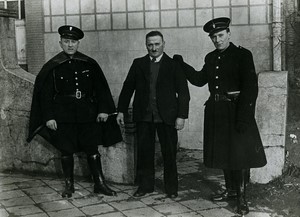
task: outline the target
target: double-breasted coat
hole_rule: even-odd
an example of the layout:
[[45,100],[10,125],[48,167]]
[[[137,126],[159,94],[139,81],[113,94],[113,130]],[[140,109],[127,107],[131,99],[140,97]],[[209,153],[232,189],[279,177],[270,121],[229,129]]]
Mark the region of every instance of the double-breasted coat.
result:
[[[258,93],[258,82],[252,55],[250,51],[244,48],[235,46],[231,41],[229,46],[225,51],[221,52],[215,50],[206,55],[205,59],[205,63],[201,71],[197,71],[186,63],[182,63],[185,71],[187,78],[193,85],[202,86],[208,84],[210,95],[209,99],[205,102],[204,127],[204,163],[207,167],[223,169],[244,169],[261,167],[266,164],[266,159],[264,149],[255,119],[255,106]],[[230,98],[229,93],[234,93],[239,96]]]

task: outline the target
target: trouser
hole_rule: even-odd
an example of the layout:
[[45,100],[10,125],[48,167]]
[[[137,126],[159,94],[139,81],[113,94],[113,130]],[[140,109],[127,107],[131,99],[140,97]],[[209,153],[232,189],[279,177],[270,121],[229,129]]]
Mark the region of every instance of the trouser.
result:
[[161,148],[164,166],[164,182],[165,190],[167,194],[172,194],[177,193],[178,189],[178,177],[176,161],[177,147],[178,138],[177,131],[173,126],[162,123],[144,122],[137,122],[137,180],[140,188],[144,191],[150,192],[154,190],[155,170],[154,166],[155,146],[155,136],[157,132]]

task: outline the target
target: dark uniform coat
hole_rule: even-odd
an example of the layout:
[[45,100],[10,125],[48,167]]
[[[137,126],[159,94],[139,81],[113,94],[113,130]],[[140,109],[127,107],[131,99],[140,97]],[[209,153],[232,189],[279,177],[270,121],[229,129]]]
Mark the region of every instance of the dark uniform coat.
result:
[[[174,125],[177,117],[184,118],[184,119],[188,117],[189,103],[190,97],[188,88],[184,74],[180,69],[180,65],[166,54],[164,53],[162,57],[156,85],[156,99],[158,111],[163,122],[170,125]],[[123,86],[119,99],[118,106],[118,111],[126,113],[131,98],[134,92],[135,92],[133,104],[133,118],[135,122],[142,121],[146,114],[149,103],[150,83],[149,81],[150,77],[150,59],[149,54],[145,56],[134,60]]]
[[[83,123],[96,122],[96,118],[99,113],[115,113],[116,111],[110,90],[104,75],[100,67],[96,61],[89,57],[79,52],[75,53],[72,59],[65,53],[61,52],[46,63],[38,74],[36,78],[33,95],[29,126],[29,135],[27,141],[30,142],[37,133],[53,144],[53,139],[51,135],[51,131],[45,125],[46,121],[53,119],[58,123]],[[108,145],[114,144],[122,140],[120,130],[112,116],[107,123],[101,123],[101,128],[99,125],[99,144]],[[76,90],[81,91],[79,96],[75,96]]]
[[[205,104],[204,127],[204,163],[207,167],[232,170],[262,167],[266,164],[266,159],[264,150],[255,119],[255,106],[258,93],[258,83],[253,60],[252,53],[248,50],[230,43],[229,47],[223,52],[216,50],[208,54],[205,58],[205,64],[201,71],[197,72],[190,66],[184,63],[183,65],[186,72],[187,79],[193,84],[197,86],[203,86],[208,83],[210,97]],[[239,97],[235,98],[233,94],[230,96],[226,93],[240,91]],[[226,97],[231,98],[230,102]]]

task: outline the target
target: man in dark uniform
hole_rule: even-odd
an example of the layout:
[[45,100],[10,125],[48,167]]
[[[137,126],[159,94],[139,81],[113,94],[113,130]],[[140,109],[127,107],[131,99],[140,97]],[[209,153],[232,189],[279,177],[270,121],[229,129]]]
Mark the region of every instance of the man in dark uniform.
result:
[[154,168],[155,136],[157,132],[161,147],[164,164],[164,178],[165,190],[168,197],[173,198],[177,197],[178,187],[178,178],[176,162],[177,145],[178,139],[177,130],[183,129],[185,120],[188,116],[189,101],[190,97],[186,79],[184,74],[181,69],[179,64],[169,57],[164,51],[165,42],[162,34],[158,31],[151,31],[146,36],[146,47],[149,53],[143,57],[135,59],[124,82],[123,87],[119,96],[117,121],[120,125],[124,125],[124,113],[127,113],[128,107],[133,93],[135,93],[133,104],[133,118],[136,123],[137,129],[137,178],[139,187],[134,194],[135,197],[140,197],[146,194],[154,191],[154,186],[155,172]]
[[[89,57],[77,51],[80,41],[85,35],[80,29],[73,26],[66,25],[59,28],[58,31],[61,37],[59,43],[63,51],[48,61],[43,67],[37,76],[34,89],[30,119],[29,134],[28,142],[32,139],[35,134],[39,134],[52,143],[61,153],[61,162],[65,180],[65,188],[62,194],[63,197],[71,197],[74,192],[74,184],[73,171],[74,163],[73,154],[82,151],[86,153],[88,164],[94,180],[94,192],[112,196],[117,194],[106,185],[102,171],[100,155],[98,151],[98,146],[103,135],[101,127],[105,127],[110,114],[116,112],[115,107],[108,84],[100,67],[96,61]],[[112,137],[116,138],[113,143],[119,142],[121,137],[119,129],[115,129],[116,134]]]
[[174,55],[174,59],[178,60],[182,65],[186,74],[187,78],[192,84],[200,87],[208,84],[210,95],[209,99],[205,102],[204,128],[204,165],[211,168],[218,168],[223,170],[225,179],[226,190],[220,194],[213,196],[214,201],[228,200],[237,198],[237,212],[242,215],[249,212],[248,206],[245,198],[246,184],[249,180],[250,172],[250,168],[256,168],[266,166],[266,159],[264,150],[255,119],[255,106],[258,93],[258,83],[253,60],[252,53],[248,50],[244,48],[235,46],[230,40],[231,34],[229,28],[230,18],[222,17],[211,20],[204,25],[204,31],[208,33],[216,49],[205,56],[205,63],[201,71],[196,71],[194,68],[183,62],[182,57],[178,55]]

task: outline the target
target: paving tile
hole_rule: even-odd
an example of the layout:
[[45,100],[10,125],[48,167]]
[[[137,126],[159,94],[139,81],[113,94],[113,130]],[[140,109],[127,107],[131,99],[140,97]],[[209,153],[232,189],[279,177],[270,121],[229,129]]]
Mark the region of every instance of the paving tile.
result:
[[29,188],[38,187],[45,186],[46,184],[40,180],[32,180],[26,181],[22,180],[22,181],[16,184],[19,188],[23,189],[25,188]]
[[74,206],[79,207],[87,206],[95,204],[103,203],[102,197],[98,198],[100,197],[88,196],[84,196],[86,197],[76,198],[70,201]]
[[62,196],[56,192],[54,193],[47,194],[35,195],[31,196],[31,199],[37,203],[51,202],[50,201],[58,200],[62,199]]
[[86,206],[82,208],[81,207],[81,211],[87,215],[96,215],[103,214],[111,212],[115,212],[116,210],[111,206],[107,204],[99,204],[97,205]]
[[[89,191],[86,189],[75,189],[75,193],[72,194],[72,198],[79,198],[91,196],[98,197],[100,199],[104,198],[103,197],[103,195],[101,194],[95,194],[90,191]],[[61,194],[62,191],[58,192]]]
[[23,178],[20,178],[8,176],[8,177],[1,178],[0,181],[0,185],[3,185],[16,183],[25,181],[29,181],[31,179],[27,179],[27,180]]
[[128,194],[124,193],[120,192],[122,193],[117,193],[117,196],[105,196],[104,194],[103,199],[103,201],[108,202],[106,203],[112,202],[126,200],[132,197]]
[[7,210],[10,214],[10,215],[14,216],[27,215],[41,213],[43,213],[43,211],[39,208],[34,205],[28,205],[24,206],[17,206],[9,208],[7,208]]
[[123,191],[126,190],[136,189],[138,187],[133,185],[128,185],[114,184],[115,185],[110,185],[110,187],[115,189]]
[[127,201],[113,202],[110,203],[110,205],[114,207],[120,211],[128,210],[133,209],[142,208],[147,206],[143,203],[139,201],[132,200],[130,201],[131,200]]
[[195,211],[200,210],[211,209],[215,208],[219,208],[220,207],[216,204],[210,201],[206,200],[189,200],[187,201],[181,201],[180,203],[189,208]]
[[100,215],[92,216],[95,217],[125,217],[125,215],[120,212],[115,212],[111,213]]
[[36,195],[41,195],[46,194],[55,193],[56,191],[49,187],[45,186],[46,187],[41,187],[27,188],[22,190],[27,194],[31,196]]
[[14,184],[7,184],[5,185],[0,185],[0,192],[9,191],[13,190],[18,189],[18,188],[19,187]]
[[0,209],[0,216],[3,217],[9,217],[9,215],[7,211],[3,209]]
[[140,200],[147,205],[153,205],[151,206],[155,205],[164,204],[175,202],[173,200],[169,198],[162,194],[158,194],[156,195],[152,195],[150,196],[145,198],[141,198]]
[[163,217],[164,215],[149,207],[145,208],[143,208],[131,210],[124,211],[123,214],[128,217]]
[[26,215],[26,217],[48,217],[50,216],[45,213],[37,213],[39,214]]
[[[60,183],[54,184],[49,185],[50,187],[56,191],[61,191],[63,190],[65,186],[64,182]],[[74,183],[75,192],[76,191],[83,189],[84,189],[81,185]]]
[[12,199],[2,200],[0,202],[1,204],[6,207],[19,206],[30,205],[36,203],[33,200],[26,196],[25,197],[11,198]]
[[193,211],[179,203],[175,202],[172,203],[159,205],[153,206],[154,209],[165,215],[171,215],[178,214]]
[[[199,213],[205,217],[232,217],[236,215],[236,214],[230,211],[223,208],[218,208],[220,209],[212,209],[200,211],[197,212]],[[248,217],[248,215],[246,216]]]
[[12,190],[14,191],[10,191],[0,192],[0,200],[5,199],[15,198],[19,197],[26,196],[26,194],[20,190]]
[[61,211],[50,212],[47,214],[51,217],[83,217],[87,216],[78,209],[76,208],[72,208],[74,209],[59,210]]
[[74,207],[69,201],[65,200],[61,200],[59,201],[48,202],[40,204],[39,205],[40,207],[47,212],[56,211],[67,209],[75,208]]
[[[172,215],[168,215],[168,217],[204,217],[204,216],[196,212],[190,212],[186,213]],[[209,216],[208,216],[206,217],[211,217]]]
[[[270,213],[260,212],[249,212],[249,214],[247,214],[247,217],[270,217],[274,216],[274,215]],[[280,217],[278,215],[275,216]]]

